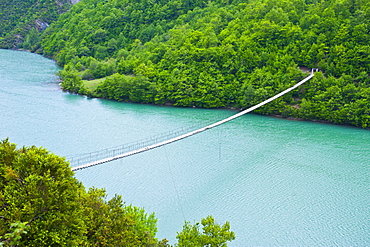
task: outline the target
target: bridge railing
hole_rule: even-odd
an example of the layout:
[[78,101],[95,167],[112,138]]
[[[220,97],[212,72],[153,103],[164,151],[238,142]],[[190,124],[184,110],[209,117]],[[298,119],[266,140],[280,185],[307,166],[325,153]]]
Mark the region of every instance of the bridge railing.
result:
[[[181,135],[199,128],[199,125],[192,125],[183,127],[173,130],[161,133],[157,135],[147,138],[117,146],[112,147],[97,151],[69,156],[67,156],[67,160],[69,160],[72,167],[78,166],[95,161],[118,155],[138,149],[151,145],[170,139],[177,136]],[[201,124],[206,125],[215,121],[213,120],[209,120]]]
[[148,138],[121,146],[105,149],[104,150],[80,155],[77,157],[73,157],[70,159],[72,167],[72,170],[78,170],[119,159],[156,148],[191,136],[213,128],[237,118],[254,110],[274,100],[295,89],[310,79],[314,76],[314,71],[312,70],[311,74],[294,85],[275,95],[267,99],[236,114],[216,122],[214,121],[208,121],[212,124],[205,124],[206,126],[198,129],[197,126],[185,127],[158,135],[154,137]]

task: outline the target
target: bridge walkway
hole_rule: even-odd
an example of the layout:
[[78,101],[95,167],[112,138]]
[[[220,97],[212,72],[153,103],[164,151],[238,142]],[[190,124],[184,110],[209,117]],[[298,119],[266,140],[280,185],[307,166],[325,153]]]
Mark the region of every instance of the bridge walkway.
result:
[[[83,169],[105,163],[126,157],[140,153],[172,143],[205,131],[216,127],[248,113],[278,98],[295,89],[303,84],[309,80],[314,76],[314,70],[312,70],[311,74],[293,86],[260,103],[247,109],[242,111],[227,118],[198,129],[182,134],[166,140],[157,142],[160,138],[155,138],[144,142],[133,144],[129,147],[132,151],[122,152],[123,150],[127,150],[126,147],[118,148],[114,149],[110,149],[103,150],[108,157],[99,159],[79,165],[72,167],[72,170],[75,171]],[[94,159],[94,153],[86,154],[86,158],[76,158],[80,160],[79,161],[90,158],[90,160]],[[98,151],[100,152],[96,152],[96,158],[101,156],[102,151]],[[71,164],[74,165],[73,159],[71,159]],[[176,134],[177,132],[172,133]]]

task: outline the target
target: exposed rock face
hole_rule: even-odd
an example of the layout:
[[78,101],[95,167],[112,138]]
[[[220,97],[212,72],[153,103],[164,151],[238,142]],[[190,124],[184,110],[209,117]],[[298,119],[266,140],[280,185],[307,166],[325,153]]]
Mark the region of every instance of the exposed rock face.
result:
[[41,21],[43,20],[38,19],[36,21],[35,20],[36,28],[41,31],[45,30],[48,26],[49,28],[49,24],[45,22]]
[[79,2],[81,0],[70,0],[71,4],[73,4],[73,5]]

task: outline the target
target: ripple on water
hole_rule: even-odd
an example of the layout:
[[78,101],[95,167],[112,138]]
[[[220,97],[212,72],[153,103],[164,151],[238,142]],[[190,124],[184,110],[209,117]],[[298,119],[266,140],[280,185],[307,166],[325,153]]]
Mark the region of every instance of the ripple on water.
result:
[[[370,196],[369,192],[370,162],[370,132],[356,128],[298,121],[291,121],[250,114],[237,119],[220,127],[164,147],[118,161],[80,171],[75,174],[87,187],[93,186],[106,188],[110,196],[121,194],[126,202],[143,207],[149,212],[156,212],[158,219],[158,238],[167,238],[175,242],[176,231],[181,231],[184,220],[193,222],[212,214],[219,223],[229,220],[238,238],[229,246],[368,246],[370,242]],[[31,145],[44,146],[61,155],[90,152],[118,145],[195,124],[201,126],[209,120],[230,116],[233,111],[163,107],[120,103],[97,99],[93,100],[56,90],[48,74],[58,69],[53,62],[33,54],[8,51],[0,51],[0,100],[1,122],[0,135],[20,145]],[[12,66],[10,61],[17,61],[17,56],[21,61]],[[37,75],[31,72],[44,70]],[[3,63],[8,67],[2,72]],[[53,90],[47,90],[49,85]]]

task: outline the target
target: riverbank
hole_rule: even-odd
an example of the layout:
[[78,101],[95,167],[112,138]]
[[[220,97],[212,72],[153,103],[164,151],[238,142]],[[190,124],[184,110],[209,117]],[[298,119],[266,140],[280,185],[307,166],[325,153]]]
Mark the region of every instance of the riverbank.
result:
[[[333,121],[322,119],[302,117],[297,116],[297,113],[301,108],[302,99],[298,98],[294,98],[294,103],[301,102],[297,105],[293,105],[295,110],[293,115],[287,115],[283,116],[282,114],[277,114],[265,113],[262,111],[257,111],[258,114],[271,116],[281,118],[298,121],[306,121],[319,122],[329,124],[338,124],[359,127],[366,129],[370,129],[369,127],[364,125],[362,126],[357,126],[354,124],[344,123],[340,123]],[[106,78],[99,78],[101,79],[89,80],[83,80],[81,81],[84,94],[81,95],[86,95],[93,98],[100,98],[104,99],[104,97],[98,97],[94,91],[103,83],[108,79]],[[194,105],[192,106],[188,106],[176,105],[171,102],[166,102],[164,103],[158,103],[153,105],[166,106],[180,107],[203,108]],[[228,107],[215,107],[212,109],[227,109],[240,111],[244,109],[240,107],[234,107],[230,106]],[[132,103],[149,104],[154,104],[151,102],[134,102]],[[303,88],[306,86],[301,86],[298,91],[307,90]],[[122,99],[116,100],[117,99],[107,98],[111,100],[122,101]],[[132,78],[132,76],[128,76],[128,78]],[[306,69],[307,73],[310,70]],[[318,73],[322,74],[321,72]]]
[[[122,195],[123,200],[139,207],[144,207],[147,212],[155,212],[158,219],[158,238],[167,238],[171,244],[176,242],[176,231],[181,232],[184,220],[194,222],[208,215],[213,215],[218,222],[230,221],[231,228],[236,234],[236,240],[229,246],[289,246],[299,244],[307,246],[332,245],[350,246],[357,245],[365,246],[370,240],[368,225],[370,199],[368,194],[370,132],[359,128],[294,121],[287,121],[255,114],[249,114],[206,132],[154,150],[76,172],[75,177],[87,187],[106,188],[109,199],[116,194]],[[50,60],[34,54],[0,50],[1,83],[0,98],[1,123],[0,136],[6,137],[22,146],[44,146],[56,154],[67,158],[119,146],[190,126],[204,126],[209,120],[225,118],[233,114],[230,110],[175,107],[158,107],[153,105],[120,103],[112,100],[92,99],[61,91],[55,74],[59,68]]]
[[[318,122],[326,123],[331,124],[339,124],[360,127],[365,129],[369,129],[370,123],[370,109],[368,114],[365,109],[369,108],[369,105],[364,100],[360,107],[355,110],[363,115],[356,116],[354,112],[350,108],[346,111],[348,111],[347,116],[353,116],[355,121],[352,123],[344,118],[340,116],[336,118],[341,118],[344,120],[330,120],[331,116],[327,115],[328,119],[321,119],[313,117],[311,113],[304,117],[300,116],[302,111],[301,107],[302,99],[299,99],[299,107],[294,107],[298,110],[291,111],[295,114],[288,114],[284,113],[284,117],[282,114],[272,114],[268,112],[258,112],[258,114],[275,116],[278,117],[302,121],[302,120]],[[106,77],[94,80],[81,80],[81,87],[83,90],[78,89],[73,91],[66,89],[62,89],[66,91],[78,93],[94,98],[105,98],[109,99],[116,100],[116,99],[108,97],[101,97],[94,92],[99,86],[106,81]],[[155,103],[155,105],[173,106],[181,107],[204,108],[199,106],[193,105],[182,106],[171,102],[163,102],[159,103]],[[213,107],[216,109],[221,109],[242,110],[242,107],[228,106],[230,107]],[[305,86],[300,89],[298,93],[300,93],[307,90],[307,86]],[[141,102],[139,100],[133,103],[153,104],[153,102]],[[305,102],[304,109],[307,113],[307,106],[312,107]],[[329,80],[331,79],[326,77],[323,75],[319,75],[325,80]],[[332,115],[336,114],[339,111],[337,110],[332,111]],[[125,99],[120,99],[116,101],[126,101]],[[327,104],[323,100],[320,104]],[[131,76],[126,76],[129,78],[134,78]],[[76,79],[80,80],[78,75]],[[364,106],[364,110],[360,109]],[[19,52],[23,50],[18,49]],[[347,112],[342,110],[341,110],[341,112]],[[305,68],[299,68],[302,70]],[[313,111],[310,108],[309,111]],[[339,121],[343,121],[342,123]]]

